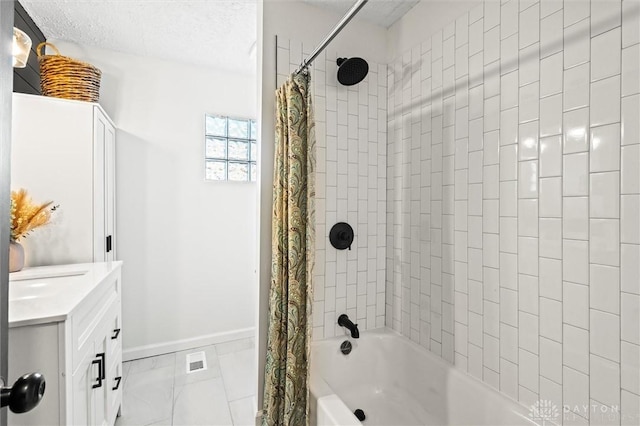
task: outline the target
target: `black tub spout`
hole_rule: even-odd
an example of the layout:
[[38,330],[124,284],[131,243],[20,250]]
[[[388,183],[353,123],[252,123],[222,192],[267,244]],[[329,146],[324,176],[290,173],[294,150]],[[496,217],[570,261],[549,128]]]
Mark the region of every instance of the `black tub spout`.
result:
[[343,314],[338,317],[338,324],[350,330],[352,339],[353,338],[359,338],[359,332],[357,324],[354,324],[349,318],[346,314]]

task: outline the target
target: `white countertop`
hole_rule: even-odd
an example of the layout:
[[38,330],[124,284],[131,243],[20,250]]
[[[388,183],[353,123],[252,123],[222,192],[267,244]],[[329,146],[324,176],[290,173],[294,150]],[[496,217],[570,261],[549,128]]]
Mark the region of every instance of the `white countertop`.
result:
[[10,328],[21,326],[63,321],[71,314],[81,301],[86,297],[106,278],[117,271],[122,265],[121,261],[114,262],[61,265],[27,268],[19,272],[11,273],[9,279],[9,302],[8,319]]

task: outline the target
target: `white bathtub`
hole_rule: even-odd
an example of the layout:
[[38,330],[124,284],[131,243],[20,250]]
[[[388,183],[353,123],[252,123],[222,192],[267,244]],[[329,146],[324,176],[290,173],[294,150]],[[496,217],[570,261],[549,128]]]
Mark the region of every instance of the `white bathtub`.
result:
[[360,339],[349,339],[353,345],[352,353],[345,356],[340,351],[340,345],[347,336],[312,343],[311,376],[311,423],[320,426],[338,425],[344,426],[361,424],[352,413],[356,409],[362,409],[367,417],[363,425],[395,426],[406,425],[537,425],[528,416],[528,410],[474,378],[457,370],[452,366],[418,345],[388,329],[361,332]]

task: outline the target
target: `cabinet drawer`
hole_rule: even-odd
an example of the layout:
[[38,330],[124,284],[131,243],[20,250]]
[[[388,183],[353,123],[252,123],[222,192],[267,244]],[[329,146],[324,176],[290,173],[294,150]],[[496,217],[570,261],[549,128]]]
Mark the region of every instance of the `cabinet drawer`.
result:
[[112,307],[105,318],[106,332],[109,337],[109,350],[108,348],[109,359],[113,359],[117,356],[121,357],[122,347],[122,337],[121,308],[121,301],[117,300],[112,306]]
[[[119,351],[114,359],[113,357],[110,367],[107,372],[107,393],[108,415],[109,424],[114,424],[119,410],[122,403],[122,396],[124,384],[124,380],[122,370],[121,351]],[[119,344],[117,349],[120,349]]]
[[90,349],[92,341],[98,333],[107,333],[107,327],[114,322],[111,320],[107,320],[109,313],[119,309],[119,274],[111,278],[86,299],[85,303],[73,314],[71,320],[72,354],[73,365],[72,370],[74,373],[79,365],[81,359],[86,356],[86,352]]

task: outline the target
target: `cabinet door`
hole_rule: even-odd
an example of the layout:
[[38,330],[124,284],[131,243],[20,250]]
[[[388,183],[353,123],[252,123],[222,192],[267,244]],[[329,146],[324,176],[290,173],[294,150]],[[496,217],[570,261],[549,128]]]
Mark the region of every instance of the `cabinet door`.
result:
[[115,249],[116,245],[115,224],[115,185],[116,181],[115,172],[115,129],[99,108],[95,106],[94,113],[94,232],[94,261],[98,262],[116,260]]
[[108,240],[106,254],[106,261],[112,261],[117,259],[116,254],[116,168],[115,164],[116,156],[116,141],[115,128],[108,122],[105,127],[105,213],[106,237]]
[[95,352],[90,349],[80,363],[78,368],[73,376],[72,395],[73,417],[73,425],[78,426],[95,425],[95,420],[93,413],[93,391],[92,387],[95,383],[100,374],[100,369],[98,364],[93,363]]
[[101,365],[102,369],[101,373],[102,381],[101,386],[92,389],[94,402],[93,409],[94,418],[95,420],[93,424],[100,426],[107,426],[109,423],[108,415],[109,409],[109,401],[107,388],[112,384],[107,374],[107,369],[111,362],[108,356],[108,349],[110,336],[105,331],[97,334],[97,338],[95,342],[95,346],[97,353],[102,359],[103,364]]
[[107,377],[107,366],[109,362],[107,355],[107,335],[103,333],[97,333],[98,338],[93,342],[93,351],[88,352],[73,377],[73,423],[77,426],[108,426],[108,406],[109,402],[107,388],[111,382]]
[[94,110],[94,134],[93,147],[94,151],[93,155],[94,159],[93,175],[93,228],[94,226],[93,252],[94,262],[102,262],[106,261],[106,236],[105,209],[105,199],[106,195],[105,184],[105,161],[106,157],[105,152],[106,128],[108,122],[97,106]]

